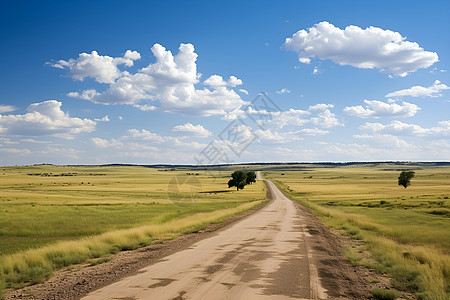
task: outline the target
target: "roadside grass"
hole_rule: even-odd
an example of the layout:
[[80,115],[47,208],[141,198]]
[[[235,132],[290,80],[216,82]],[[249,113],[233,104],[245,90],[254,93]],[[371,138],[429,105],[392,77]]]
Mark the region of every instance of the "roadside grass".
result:
[[392,290],[389,290],[377,288],[373,288],[371,291],[375,299],[386,300],[393,300],[399,297],[398,293]]
[[[230,217],[262,204],[265,200],[265,185],[259,181],[238,192],[227,188],[227,178],[218,172],[195,175],[196,181],[185,180],[192,177],[184,171],[159,171],[155,169],[139,167],[95,167],[32,166],[32,167],[0,168],[0,222],[0,289],[18,288],[43,281],[51,276],[52,272],[63,267],[86,262],[101,263],[108,259],[108,255],[171,239],[184,233],[195,232],[210,224],[220,222]],[[49,177],[38,175],[26,175],[32,173],[50,173],[59,175],[63,173],[79,173],[75,176],[63,176]],[[180,180],[173,181],[174,176]]]
[[[375,268],[390,275],[392,286],[401,291],[413,291],[418,299],[450,299],[450,217],[448,213],[450,209],[450,167],[426,167],[412,166],[417,175],[407,189],[397,186],[398,166],[383,164],[376,167],[349,166],[332,168],[312,168],[300,171],[266,172],[265,178],[270,179],[293,199],[313,210],[326,225],[340,230],[343,234],[366,242],[360,249],[348,249],[346,255],[353,264]],[[366,257],[360,253],[368,250],[371,256]]]

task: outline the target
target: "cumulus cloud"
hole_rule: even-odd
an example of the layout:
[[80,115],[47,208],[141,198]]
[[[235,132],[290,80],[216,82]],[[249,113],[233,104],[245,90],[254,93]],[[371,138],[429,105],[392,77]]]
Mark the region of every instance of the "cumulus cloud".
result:
[[342,123],[337,119],[335,114],[333,113],[328,109],[324,109],[322,112],[318,113],[316,117],[311,118],[311,121],[315,124],[320,126],[324,128],[330,128],[338,126],[343,126],[343,123]]
[[414,86],[410,88],[397,91],[390,93],[389,93],[384,97],[388,97],[397,98],[406,96],[415,97],[438,97],[442,96],[441,91],[444,90],[450,89],[450,87],[449,87],[444,84],[443,84],[438,80],[436,80],[433,85],[432,85],[428,87],[418,86]]
[[227,87],[225,86],[231,87],[235,87],[239,85],[242,85],[242,80],[234,76],[230,76],[228,80],[226,81],[224,80],[222,76],[216,75],[212,75],[202,83],[206,86],[209,86],[214,88],[221,87]]
[[[200,83],[201,74],[197,73],[197,56],[193,44],[181,44],[176,55],[159,44],[154,44],[151,50],[156,59],[155,63],[150,64],[134,73],[120,72],[117,67],[118,64],[132,65],[134,59],[138,58],[138,53],[128,52],[121,58],[113,58],[105,56],[99,56],[96,52],[92,55],[97,63],[95,68],[84,68],[76,78],[95,77],[99,82],[108,83],[109,87],[102,93],[91,89],[80,92],[70,92],[69,96],[88,100],[95,103],[108,105],[115,104],[125,104],[132,105],[142,110],[152,110],[157,109],[168,112],[199,116],[222,115],[246,104],[232,88],[242,84],[242,80],[234,76],[230,76],[226,82],[221,75],[212,75],[203,82],[203,88],[196,88]],[[79,61],[87,60],[86,54],[80,54],[80,58],[66,62],[58,61],[58,65],[64,66],[68,64],[76,66]],[[159,107],[152,104],[159,101]],[[74,76],[72,69],[70,74]]]
[[14,106],[8,105],[0,105],[0,113],[6,113],[11,112],[16,110]]
[[290,108],[289,110],[280,113],[270,122],[279,128],[282,128],[289,125],[297,126],[301,126],[308,122],[309,122],[309,120],[303,117],[311,115],[310,114],[310,112],[303,110],[298,110]]
[[244,89],[239,89],[238,91],[244,94],[248,95],[248,91]]
[[140,54],[135,51],[127,50],[124,56],[115,58],[108,56],[99,55],[97,51],[93,51],[90,53],[81,53],[77,59],[61,60],[49,64],[53,67],[63,69],[69,69],[69,73],[72,78],[76,80],[82,81],[87,77],[93,78],[100,83],[112,83],[123,74],[118,67],[120,64],[129,67],[133,66],[135,60],[140,59]]
[[52,135],[70,139],[81,132],[91,132],[95,130],[96,122],[86,118],[83,119],[70,117],[69,114],[61,110],[61,102],[53,100],[30,104],[27,109],[28,113],[21,115],[0,115],[0,135],[14,135],[33,136]]
[[371,117],[375,118],[386,117],[410,117],[415,115],[420,108],[416,105],[411,103],[402,102],[402,104],[392,103],[387,103],[375,100],[371,101],[364,99],[365,107],[361,106],[353,106],[345,107],[343,111],[350,115],[362,118],[367,118]]
[[322,60],[329,59],[340,65],[348,65],[359,68],[366,69],[379,69],[384,72],[400,76],[405,76],[409,73],[414,72],[422,68],[426,68],[438,61],[438,53],[426,51],[422,48],[417,43],[408,41],[400,33],[372,26],[368,28],[364,29],[357,26],[348,26],[344,29],[337,28],[333,25],[325,21],[317,24],[306,30],[300,30],[285,40],[284,47],[288,50],[299,52],[299,61],[303,63],[308,62],[308,58],[317,57]]
[[385,125],[380,123],[366,123],[359,128],[369,132],[375,133],[386,134],[406,135],[419,136],[446,136],[450,135],[450,120],[438,122],[439,126],[428,128],[424,128],[416,124],[412,124],[404,123],[400,121],[393,121],[389,124]]
[[199,137],[207,137],[212,135],[212,133],[201,125],[194,125],[190,123],[187,123],[183,125],[178,125],[173,128],[172,131],[177,132],[193,135]]

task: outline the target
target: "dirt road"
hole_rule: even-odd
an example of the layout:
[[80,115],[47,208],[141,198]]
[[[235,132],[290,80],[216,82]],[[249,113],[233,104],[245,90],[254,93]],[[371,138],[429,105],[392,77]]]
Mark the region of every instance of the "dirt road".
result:
[[[194,244],[190,247],[166,257],[160,261],[143,269],[134,275],[92,292],[82,299],[88,300],[101,299],[260,299],[324,299],[351,298],[364,299],[366,294],[360,280],[348,264],[325,234],[322,227],[312,215],[284,196],[272,182],[268,181],[268,186],[272,192],[273,201],[255,213],[210,237]],[[261,180],[259,172],[256,177]]]

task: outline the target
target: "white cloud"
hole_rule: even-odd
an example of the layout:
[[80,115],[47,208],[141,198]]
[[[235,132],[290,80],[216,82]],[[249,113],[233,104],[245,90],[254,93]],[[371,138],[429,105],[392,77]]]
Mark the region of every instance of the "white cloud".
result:
[[108,115],[106,115],[102,118],[98,118],[94,119],[95,121],[102,122],[108,122],[110,121]]
[[416,105],[411,103],[402,102],[402,104],[392,103],[387,103],[375,100],[371,101],[367,100],[364,100],[366,107],[360,106],[353,106],[345,107],[343,111],[350,115],[362,118],[367,118],[371,117],[375,118],[384,117],[410,117],[415,115],[420,108]]
[[329,128],[339,126],[343,126],[343,122],[342,124],[336,117],[334,113],[327,109],[326,109],[316,115],[318,116],[310,119],[315,124],[320,126],[324,128]]
[[118,116],[119,121],[120,120],[123,120],[123,116]]
[[148,157],[157,156],[161,163],[161,159],[167,159],[167,156],[175,155],[186,155],[188,151],[197,151],[206,147],[206,144],[202,144],[196,141],[184,142],[175,137],[169,136],[162,136],[144,129],[140,130],[134,129],[129,129],[124,136],[117,138],[105,139],[97,137],[91,138],[91,142],[98,148],[113,148],[119,155],[126,157],[130,156],[135,157]]
[[[304,110],[299,110],[291,108],[289,110],[280,112],[268,112],[264,110],[256,110],[249,106],[246,111],[238,110],[233,111],[224,116],[222,119],[227,120],[233,120],[237,118],[246,118],[247,115],[255,115],[257,120],[261,117],[267,119],[267,125],[272,125],[280,129],[281,129],[287,126],[302,126],[307,123],[311,122],[324,128],[329,128],[337,126],[343,126],[343,124],[337,119],[335,114],[331,112],[328,108],[333,108],[335,105],[321,103],[309,107],[308,111]],[[312,112],[318,112],[312,117],[311,118]]]
[[428,87],[418,86],[414,86],[408,89],[405,89],[393,92],[386,95],[385,97],[396,97],[394,98],[407,96],[416,97],[438,97],[442,96],[441,91],[444,90],[450,89],[450,87],[449,87],[444,84],[443,84],[438,80],[436,80],[432,86]]
[[306,57],[299,57],[299,59],[298,59],[300,63],[309,64],[311,60],[310,58]]
[[297,133],[307,135],[314,136],[327,134],[330,132],[328,131],[321,130],[317,128],[304,128],[306,129],[302,129],[298,131],[297,132]]
[[172,131],[177,132],[179,132],[189,134],[200,137],[207,137],[212,135],[212,133],[201,125],[194,125],[190,123],[187,123],[183,125],[178,125],[173,128]]
[[71,159],[78,159],[80,158],[79,154],[82,152],[72,148],[68,148],[52,146],[48,146],[47,148],[40,151],[39,150],[39,154],[46,156],[51,156],[52,158],[56,156],[65,157],[67,157]]
[[312,73],[312,74],[316,75],[314,74],[318,74],[319,71],[317,67],[314,67],[314,69]]
[[239,117],[244,119],[249,115],[256,119],[256,122],[263,118],[268,120],[268,122],[271,122],[271,120],[275,121],[282,113],[283,112],[269,112],[263,109],[264,110],[257,110],[250,106],[249,106],[245,108],[247,109],[246,110],[238,109],[232,111],[227,113],[227,114],[222,117],[222,120],[234,120]]
[[47,144],[51,142],[45,141],[41,141],[29,138],[25,139],[22,139],[19,141],[24,142],[30,143],[41,144]]
[[276,132],[278,131],[273,132],[272,130],[268,129],[263,130],[259,129],[255,131],[255,132],[258,137],[259,140],[263,142],[278,143],[287,143],[299,140],[303,139],[299,136],[298,132],[288,131],[290,132]]
[[136,51],[127,50],[124,56],[124,58],[132,60],[137,60],[141,59],[141,54]]
[[152,105],[144,104],[145,105],[136,104],[134,105],[133,106],[143,111],[152,111],[157,110],[157,107]]
[[388,134],[376,134],[372,135],[365,134],[361,135],[354,135],[353,137],[366,140],[371,141],[377,145],[382,147],[397,148],[405,148],[403,147],[415,148],[415,146],[395,136]]
[[[151,110],[158,109],[167,112],[201,116],[222,115],[230,111],[237,109],[246,103],[240,97],[232,88],[242,84],[242,80],[232,75],[226,82],[220,75],[212,75],[203,82],[204,87],[200,89],[196,88],[201,74],[197,73],[197,56],[193,44],[181,44],[176,55],[159,44],[155,44],[151,49],[153,54],[156,58],[156,62],[145,67],[132,74],[128,72],[120,73],[113,62],[118,59],[122,62],[132,56],[137,57],[130,54],[122,58],[103,59],[109,63],[100,64],[102,72],[95,70],[86,70],[86,72],[92,72],[85,76],[100,77],[97,73],[107,73],[100,82],[109,83],[108,89],[101,93],[94,90],[87,90],[80,93],[76,92],[69,93],[70,96],[89,100],[95,103],[108,105],[113,104],[125,104],[132,105],[142,110]],[[147,102],[156,102],[159,101],[160,106],[151,105]],[[111,65],[115,68],[113,73]]]
[[140,130],[140,131],[136,129],[129,129],[128,132],[129,136],[140,139],[145,140],[150,140],[154,142],[161,142],[166,141],[166,138],[161,136],[157,134],[144,129]]
[[83,90],[81,94],[77,92],[71,92],[67,93],[67,96],[70,97],[75,98],[79,98],[85,100],[91,100],[95,97],[101,94],[96,91],[97,90],[91,89],[89,90]]
[[223,77],[218,75],[212,75],[202,83],[206,86],[209,86],[214,88],[230,86],[228,87],[235,87],[239,85],[242,85],[242,80],[237,78],[234,76],[230,76],[228,80],[229,81],[224,81]]
[[450,135],[450,120],[438,122],[439,126],[428,128],[424,128],[418,125],[405,123],[398,121],[393,121],[389,124],[385,125],[380,123],[366,123],[360,127],[360,129],[374,133],[380,133],[402,135],[425,136],[446,136]]
[[371,27],[364,29],[357,26],[348,26],[343,30],[325,21],[317,24],[307,30],[300,30],[291,37],[286,38],[284,45],[286,49],[298,52],[301,59],[317,57],[322,60],[329,59],[340,65],[348,65],[364,69],[371,69],[375,68],[380,69],[384,72],[400,76],[405,76],[409,73],[414,72],[421,68],[426,68],[438,61],[438,55],[434,52],[425,51],[417,43],[407,41],[400,33],[371,26]]
[[55,100],[46,101],[29,105],[27,109],[28,113],[21,115],[0,115],[0,135],[18,135],[31,136],[52,135],[70,139],[80,132],[91,132],[95,130],[96,122],[89,119],[71,118],[69,114],[62,111],[61,108],[62,103]]
[[0,152],[22,156],[30,155],[31,153],[31,151],[29,149],[25,148],[20,149],[16,148],[0,148]]
[[321,110],[325,110],[329,108],[333,108],[334,106],[333,104],[329,104],[319,103],[321,104],[317,104],[310,106],[309,106],[308,110],[311,111]]
[[238,91],[247,95],[249,94],[247,90],[243,89],[239,89]]
[[94,144],[96,146],[100,148],[117,147],[123,146],[123,142],[122,142],[117,139],[111,138],[113,139],[108,140],[99,138],[91,138],[91,140]]
[[13,106],[9,105],[0,105],[0,114],[2,113],[6,113],[11,112],[17,109]]
[[275,92],[279,94],[284,94],[285,93],[290,94],[291,91],[290,90],[286,88],[282,88],[281,90]]
[[140,59],[140,54],[135,51],[127,50],[124,56],[115,58],[108,56],[99,55],[97,51],[93,51],[90,53],[81,53],[77,59],[69,59],[68,61],[60,60],[55,63],[49,63],[52,67],[63,69],[69,69],[69,73],[72,78],[76,80],[82,81],[87,77],[93,78],[100,83],[112,83],[123,74],[118,68],[118,66],[123,64],[128,67],[133,66],[135,60]]
[[7,145],[18,144],[20,143],[16,141],[12,141],[11,139],[3,137],[0,137],[0,146],[2,146],[2,144]]
[[278,114],[272,119],[271,123],[280,128],[282,128],[288,125],[301,126],[306,123],[310,121],[309,120],[305,118],[303,118],[303,116],[307,116],[311,114],[307,111],[302,110],[298,110],[290,108],[289,110],[285,111],[282,112]]

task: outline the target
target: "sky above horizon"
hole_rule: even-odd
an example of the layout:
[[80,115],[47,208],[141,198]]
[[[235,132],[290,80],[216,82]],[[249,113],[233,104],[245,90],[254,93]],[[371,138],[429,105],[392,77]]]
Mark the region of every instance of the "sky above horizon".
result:
[[434,161],[450,161],[450,1],[246,1],[126,1],[1,1],[0,7],[0,165],[53,164],[95,164],[118,163],[147,164],[204,164],[256,162]]

